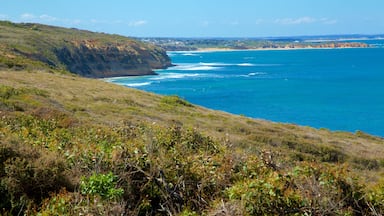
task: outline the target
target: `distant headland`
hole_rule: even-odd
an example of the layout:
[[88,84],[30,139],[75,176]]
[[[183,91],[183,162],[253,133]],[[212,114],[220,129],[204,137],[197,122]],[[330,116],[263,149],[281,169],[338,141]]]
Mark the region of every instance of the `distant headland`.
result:
[[308,48],[310,49],[333,48],[368,48],[373,46],[363,41],[368,40],[383,38],[381,35],[368,36],[362,35],[338,35],[336,36],[310,36],[294,37],[260,38],[141,38],[142,41],[157,45],[168,51],[187,51],[222,50],[267,50],[274,49],[278,50],[283,49],[304,49]]

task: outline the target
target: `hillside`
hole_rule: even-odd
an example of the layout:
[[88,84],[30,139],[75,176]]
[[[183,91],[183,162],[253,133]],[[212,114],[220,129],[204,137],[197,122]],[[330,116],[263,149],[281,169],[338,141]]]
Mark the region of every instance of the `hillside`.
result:
[[37,24],[17,24],[5,21],[0,21],[0,68],[6,69],[11,68],[17,70],[21,70],[25,69],[30,70],[47,70],[47,65],[51,70],[60,71],[67,71],[87,77],[94,77],[98,78],[102,77],[121,76],[154,74],[153,69],[160,69],[165,68],[171,65],[170,59],[166,54],[164,50],[156,46],[140,42],[136,40],[121,36],[98,33],[75,29],[70,29]]
[[[75,75],[71,71],[83,76],[100,77],[119,75],[137,75],[151,73],[151,68],[165,67],[171,63],[163,50],[124,37],[34,24],[15,24],[0,21],[0,215],[232,215],[384,215],[384,139],[359,131],[355,133],[321,130],[290,124],[277,123],[219,112],[194,105],[176,96],[162,96]],[[131,60],[115,65],[124,56]]]
[[213,215],[308,214],[319,215],[348,214],[371,214],[384,211],[383,201],[384,195],[383,173],[384,163],[384,140],[361,132],[356,133],[336,132],[252,119],[206,109],[189,103],[175,96],[160,96],[95,80],[60,74],[55,74],[38,71],[0,71],[0,102],[0,156],[1,164],[0,171],[2,200],[0,208],[13,214],[23,210],[30,214],[89,214],[166,215],[182,213],[186,215],[203,214]]

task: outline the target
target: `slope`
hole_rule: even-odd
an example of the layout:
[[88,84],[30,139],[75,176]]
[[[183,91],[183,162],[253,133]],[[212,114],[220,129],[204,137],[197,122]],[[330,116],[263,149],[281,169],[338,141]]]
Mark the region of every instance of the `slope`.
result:
[[[216,214],[217,211],[228,211],[229,214],[287,214],[291,211],[301,213],[325,214],[327,211],[339,210],[341,213],[348,213],[350,210],[368,214],[370,205],[380,212],[380,190],[373,195],[360,184],[375,184],[383,178],[384,156],[384,140],[358,131],[356,134],[297,126],[298,125],[276,123],[232,115],[199,107],[175,96],[162,96],[118,86],[98,80],[35,71],[0,71],[2,169],[2,184],[7,186],[1,190],[6,190],[10,198],[2,207],[16,210],[30,208],[21,201],[16,202],[12,197],[26,197],[30,206],[37,205],[37,211],[52,211],[47,207],[59,205],[52,200],[62,198],[68,214],[78,214],[78,211],[93,211],[105,214],[117,208],[130,214],[147,214],[154,211],[161,214],[186,212]],[[109,172],[113,172],[109,187],[116,189],[106,196],[102,187],[93,192],[87,190],[90,183],[107,177]],[[21,187],[13,182],[21,183],[48,181],[42,173],[57,177],[36,189]],[[86,199],[101,196],[102,200],[96,201],[96,205],[87,204],[78,201],[78,196],[92,195]],[[30,167],[34,174],[29,178],[20,176],[22,167]],[[36,164],[45,164],[47,170],[37,169]],[[97,209],[97,201],[104,209]],[[67,188],[68,191],[60,191],[60,188]],[[253,195],[248,193],[258,189]],[[65,183],[57,179],[66,179]]]
[[67,71],[88,77],[103,77],[154,74],[153,69],[165,68],[171,65],[170,60],[163,49],[149,44],[143,43],[133,39],[121,36],[74,29],[63,28],[38,24],[18,24],[5,21],[0,21],[0,68],[12,68],[18,70],[26,69],[31,70],[37,69],[63,72]]

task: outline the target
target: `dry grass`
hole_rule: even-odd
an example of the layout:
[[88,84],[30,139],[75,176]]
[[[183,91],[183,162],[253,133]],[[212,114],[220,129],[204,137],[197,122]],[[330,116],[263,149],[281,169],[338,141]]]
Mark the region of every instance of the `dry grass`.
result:
[[[324,129],[318,130],[308,127],[303,127],[291,124],[284,124],[248,118],[208,109],[194,105],[186,105],[175,103],[167,103],[163,96],[153,94],[108,83],[101,80],[89,79],[72,76],[39,72],[24,72],[0,71],[1,84],[18,88],[36,88],[48,93],[48,98],[45,102],[58,109],[72,114],[82,122],[110,126],[117,126],[126,122],[137,122],[144,121],[165,126],[178,125],[188,128],[194,128],[206,135],[226,142],[228,146],[245,150],[252,154],[260,154],[264,151],[272,151],[277,159],[284,162],[280,166],[299,160],[308,160],[339,163],[348,162],[354,165],[371,178],[381,174],[384,166],[384,139],[368,135],[360,132],[355,134],[346,132],[332,132]],[[366,166],[370,166],[368,171]]]
[[[383,194],[384,146],[383,139],[363,133],[332,132],[326,129],[318,130],[312,128],[253,119],[207,109],[192,104],[176,96],[161,96],[112,84],[99,80],[82,78],[75,76],[42,72],[10,71],[0,71],[0,189],[0,206],[5,213],[36,211],[48,215],[109,214],[113,211],[130,215],[147,215],[151,212],[188,215],[197,215],[205,212],[209,215],[274,214],[302,213],[320,215],[336,211],[340,214],[356,212],[367,214],[383,211]],[[106,190],[108,199],[103,198]]]

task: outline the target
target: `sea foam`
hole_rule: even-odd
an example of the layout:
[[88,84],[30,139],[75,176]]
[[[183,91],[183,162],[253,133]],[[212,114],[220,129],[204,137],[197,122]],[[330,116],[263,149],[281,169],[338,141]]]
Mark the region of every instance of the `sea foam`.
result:
[[172,70],[190,71],[204,71],[217,70],[221,68],[221,67],[214,66],[210,65],[206,65],[201,63],[197,64],[181,64],[177,66],[172,68]]
[[158,76],[150,78],[152,80],[158,80],[175,79],[180,79],[188,77],[195,77],[200,76],[200,74],[194,73],[195,74],[181,73],[163,73]]
[[153,83],[151,82],[143,82],[139,83],[126,83],[123,85],[130,87],[137,87],[150,85]]

